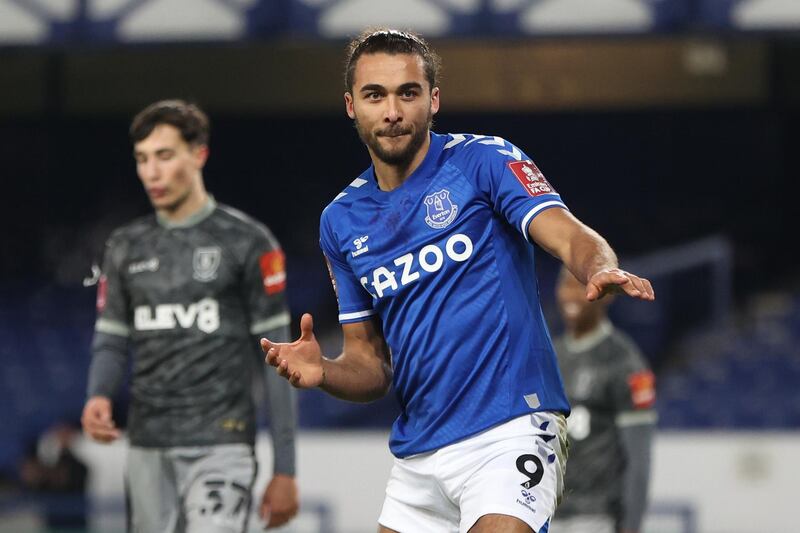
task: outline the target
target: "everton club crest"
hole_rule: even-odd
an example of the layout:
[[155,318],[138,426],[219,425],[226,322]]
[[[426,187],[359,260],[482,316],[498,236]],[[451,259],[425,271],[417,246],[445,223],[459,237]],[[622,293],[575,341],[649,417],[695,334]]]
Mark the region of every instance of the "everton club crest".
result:
[[221,256],[221,248],[214,246],[212,247],[199,247],[194,250],[193,261],[194,279],[203,282],[207,282],[216,278],[218,268],[220,264]]
[[424,202],[427,211],[425,222],[431,227],[435,229],[441,229],[446,227],[451,224],[456,217],[459,207],[450,200],[450,191],[443,189],[439,191],[429,195],[424,198]]

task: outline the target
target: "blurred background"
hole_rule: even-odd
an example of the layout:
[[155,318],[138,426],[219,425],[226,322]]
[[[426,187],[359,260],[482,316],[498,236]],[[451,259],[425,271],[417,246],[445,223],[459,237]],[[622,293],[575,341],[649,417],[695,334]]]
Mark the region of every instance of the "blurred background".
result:
[[[201,104],[212,118],[211,157],[204,174],[214,196],[264,221],[281,240],[288,257],[290,306],[294,317],[312,311],[328,353],[338,353],[340,342],[335,300],[318,246],[318,218],[324,206],[370,162],[343,110],[341,71],[347,39],[373,24],[421,31],[443,55],[442,105],[435,130],[503,136],[533,158],[576,215],[609,239],[627,268],[652,279],[658,295],[656,303],[615,302],[612,319],[640,343],[657,375],[659,422],[646,533],[795,532],[796,482],[800,474],[800,260],[797,250],[798,173],[794,155],[800,144],[800,0],[0,0],[0,531],[124,531],[123,442],[104,447],[85,442],[79,432],[94,318],[94,288],[84,285],[111,229],[151,210],[136,176],[126,129],[133,114],[156,99],[181,96]],[[300,395],[299,477],[304,511],[288,531],[355,533],[374,531],[391,460],[385,440],[398,408],[392,397],[367,406],[343,403],[312,391]],[[561,331],[552,295],[558,264],[540,251],[538,265],[544,307],[554,333]],[[271,471],[267,434],[258,441],[263,473]],[[127,398],[119,396],[116,410],[122,418]]]

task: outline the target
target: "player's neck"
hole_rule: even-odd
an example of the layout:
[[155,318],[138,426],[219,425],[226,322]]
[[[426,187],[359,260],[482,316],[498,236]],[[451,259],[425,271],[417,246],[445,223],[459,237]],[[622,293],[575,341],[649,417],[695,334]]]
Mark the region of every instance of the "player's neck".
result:
[[373,163],[376,178],[380,189],[387,192],[395,189],[401,186],[406,180],[421,164],[424,160],[430,147],[430,136],[428,133],[423,144],[419,149],[411,160],[407,165],[395,165],[389,164],[383,161],[370,151],[370,155]]
[[200,211],[209,201],[209,196],[202,184],[199,188],[191,193],[182,201],[178,204],[170,208],[162,209],[158,210],[158,215],[170,223],[174,224],[183,222]]
[[595,334],[602,330],[604,325],[608,320],[604,318],[597,318],[597,319],[576,325],[568,331],[569,336],[575,340],[582,339]]
[[596,320],[577,325],[568,331],[569,336],[576,340],[582,339],[596,335],[601,333],[608,329],[611,325],[607,318],[599,318]]

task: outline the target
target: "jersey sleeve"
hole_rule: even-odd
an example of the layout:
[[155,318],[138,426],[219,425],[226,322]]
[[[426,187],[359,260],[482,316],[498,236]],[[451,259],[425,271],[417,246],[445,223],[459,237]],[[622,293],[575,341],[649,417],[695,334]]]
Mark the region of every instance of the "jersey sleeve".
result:
[[615,368],[613,378],[610,385],[612,399],[617,415],[616,424],[622,427],[656,422],[653,409],[656,397],[655,388],[655,378],[653,373],[646,364],[644,358],[638,348],[631,341],[621,344],[619,361]]
[[555,207],[567,209],[562,199],[533,161],[517,147],[499,137],[494,137],[475,141],[483,146],[474,151],[478,154],[475,162],[480,168],[476,174],[479,188],[489,199],[495,211],[529,240],[528,227],[535,216],[547,209]]
[[343,256],[338,245],[333,230],[330,226],[326,210],[322,215],[320,227],[320,245],[324,255],[329,273],[337,299],[339,310],[339,322],[343,324],[364,321],[375,314],[371,296],[363,286]]
[[121,273],[126,245],[112,236],[106,243],[101,273],[97,286],[97,316],[92,343],[92,356],[87,383],[87,397],[102,396],[110,398],[115,395],[123,381],[128,362],[128,343],[130,335],[129,299]]
[[109,334],[128,338],[130,334],[130,326],[131,320],[129,308],[129,300],[121,271],[126,244],[113,236],[106,243],[101,273],[97,286],[97,319],[95,325],[95,333]]
[[263,226],[256,230],[255,238],[244,260],[243,286],[244,300],[247,304],[250,321],[249,330],[252,335],[261,336],[288,326],[291,320],[285,296],[287,278],[285,256],[276,238]]

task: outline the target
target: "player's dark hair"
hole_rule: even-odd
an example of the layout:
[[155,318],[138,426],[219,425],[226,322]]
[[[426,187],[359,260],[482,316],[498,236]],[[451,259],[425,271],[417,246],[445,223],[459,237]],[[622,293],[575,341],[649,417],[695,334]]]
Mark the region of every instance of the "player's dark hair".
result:
[[168,124],[178,129],[184,141],[191,145],[204,145],[208,144],[210,133],[210,126],[208,117],[197,105],[178,99],[162,100],[149,105],[135,116],[131,124],[129,132],[132,143],[137,143],[148,137],[156,126],[163,124]]
[[422,58],[424,66],[425,75],[431,90],[438,85],[439,72],[441,68],[441,59],[425,40],[419,35],[409,32],[385,28],[367,30],[351,41],[347,48],[347,57],[344,75],[345,89],[352,92],[355,68],[358,60],[364,54],[386,53],[391,55],[400,54],[416,54]]

